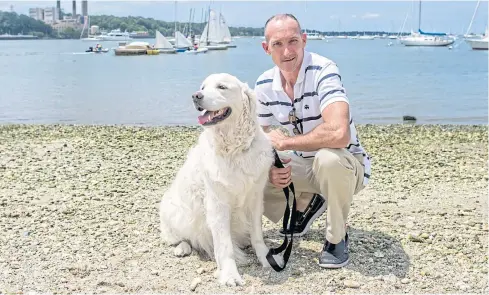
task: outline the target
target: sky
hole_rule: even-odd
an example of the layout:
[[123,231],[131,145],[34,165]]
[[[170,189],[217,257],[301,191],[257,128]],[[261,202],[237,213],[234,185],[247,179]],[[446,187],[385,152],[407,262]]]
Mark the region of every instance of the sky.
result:
[[[188,22],[191,7],[195,9],[194,21],[200,22],[204,10],[207,6],[222,12],[229,26],[239,26],[262,27],[265,21],[275,13],[292,13],[298,18],[303,28],[324,31],[381,31],[398,32],[402,27],[405,19],[407,18],[403,31],[418,30],[418,17],[419,1],[280,1],[132,1],[118,1],[108,0],[102,1],[88,0],[88,6],[89,14],[97,15],[104,14],[120,16],[138,16],[149,17],[166,21],[174,21],[176,14],[177,21]],[[422,31],[465,34],[476,7],[478,1],[422,1],[421,26]],[[0,0],[0,10],[9,11],[12,4],[14,12],[28,14],[28,9],[32,7],[41,7],[56,6],[56,1],[26,1],[20,0],[14,1]],[[488,1],[481,1],[474,20],[471,31],[477,33],[483,33],[488,23]],[[71,12],[72,0],[61,0],[61,5],[65,12]],[[81,0],[77,0],[77,13],[81,12]]]

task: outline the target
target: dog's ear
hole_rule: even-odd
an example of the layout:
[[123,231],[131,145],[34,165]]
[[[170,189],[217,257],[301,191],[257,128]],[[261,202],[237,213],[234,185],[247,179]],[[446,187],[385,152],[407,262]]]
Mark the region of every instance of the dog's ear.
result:
[[247,83],[242,83],[241,85],[243,98],[247,98],[249,105],[251,115],[256,115],[256,96],[254,90],[249,87]]

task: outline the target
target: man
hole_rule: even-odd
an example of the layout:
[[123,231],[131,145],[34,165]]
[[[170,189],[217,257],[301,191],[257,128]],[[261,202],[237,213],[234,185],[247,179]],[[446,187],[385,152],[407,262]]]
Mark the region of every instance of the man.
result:
[[[260,124],[267,133],[272,143],[286,167],[281,169],[272,166],[269,175],[270,182],[265,191],[265,215],[276,224],[283,215],[286,204],[282,189],[293,181],[296,190],[299,215],[295,228],[294,235],[301,236],[305,234],[314,220],[327,209],[326,239],[319,261],[319,266],[327,268],[337,268],[345,266],[349,262],[348,247],[348,235],[346,231],[346,222],[353,196],[365,187],[370,176],[370,160],[358,139],[355,126],[351,118],[348,100],[336,64],[327,58],[305,51],[306,34],[301,33],[300,24],[294,16],[289,14],[280,14],[270,18],[265,25],[265,39],[262,43],[263,50],[272,57],[275,67],[263,73],[256,82],[255,90],[258,101],[258,115]],[[285,135],[277,129],[271,130],[273,118],[288,130],[290,136]]]

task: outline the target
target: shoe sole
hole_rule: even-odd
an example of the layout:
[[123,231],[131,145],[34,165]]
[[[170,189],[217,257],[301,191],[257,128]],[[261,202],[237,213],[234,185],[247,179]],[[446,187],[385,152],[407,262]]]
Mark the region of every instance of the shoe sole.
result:
[[349,259],[348,258],[345,262],[338,264],[324,264],[318,263],[320,267],[325,268],[332,269],[341,268],[345,266],[349,263]]
[[[325,200],[322,206],[312,217],[306,225],[303,231],[299,233],[293,233],[294,237],[301,237],[307,233],[309,231],[310,227],[317,217],[318,217],[326,211],[327,207],[327,200]],[[279,231],[279,235],[283,237],[286,234],[284,234]]]

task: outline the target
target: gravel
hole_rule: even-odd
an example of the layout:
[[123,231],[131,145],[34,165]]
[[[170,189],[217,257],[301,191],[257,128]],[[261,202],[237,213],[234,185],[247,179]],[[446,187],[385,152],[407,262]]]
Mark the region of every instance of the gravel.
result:
[[[202,260],[197,254],[182,258],[173,257],[172,249],[162,244],[159,238],[158,204],[165,189],[171,181],[200,132],[198,127],[140,127],[118,126],[22,125],[0,125],[0,259],[0,293],[9,294],[21,292],[86,293],[140,293],[147,292],[170,293],[330,293],[487,293],[487,249],[488,235],[487,212],[487,157],[488,131],[486,126],[358,125],[360,139],[372,158],[372,176],[370,185],[354,198],[349,218],[350,248],[350,265],[338,270],[323,270],[316,264],[324,239],[325,214],[316,220],[307,236],[294,239],[294,248],[287,268],[281,273],[261,268],[251,249],[247,249],[249,262],[238,267],[246,282],[245,286],[232,288],[219,285],[214,277],[215,262]],[[280,224],[273,224],[264,218],[264,232],[267,244],[275,247],[282,241],[277,234]]]

